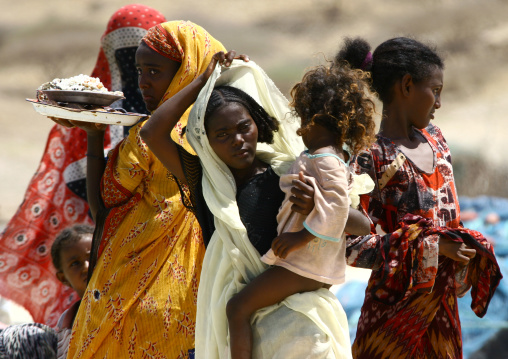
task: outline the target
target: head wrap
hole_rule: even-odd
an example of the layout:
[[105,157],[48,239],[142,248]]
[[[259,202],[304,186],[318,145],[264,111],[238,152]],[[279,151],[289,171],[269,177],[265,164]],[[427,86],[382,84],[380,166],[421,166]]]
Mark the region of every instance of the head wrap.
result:
[[115,51],[122,48],[133,47],[137,48],[141,39],[151,27],[166,21],[165,17],[158,11],[145,5],[137,4],[131,4],[120,8],[112,15],[107,25],[106,30],[101,38],[101,47],[96,64],[91,76],[100,78],[105,87],[112,91],[121,91],[122,87],[122,83],[119,69],[115,59]]
[[[226,51],[223,45],[200,26],[188,21],[172,21],[158,25],[154,28],[150,29],[143,39],[146,44],[155,51],[160,54],[175,61],[181,62],[181,66],[169,86],[159,104],[159,106],[165,101],[174,95],[189,84],[205,70],[216,52],[222,51]],[[186,125],[190,107],[181,118],[175,127],[171,134],[173,140],[181,145],[190,153],[194,153],[193,149],[188,143],[185,136],[182,136],[182,130]]]
[[[112,91],[123,91],[126,98],[112,105],[112,107],[121,107],[130,112],[148,113],[138,87],[134,56],[141,39],[151,27],[166,21],[164,16],[157,10],[141,4],[131,4],[118,9],[111,17],[101,38],[101,46],[96,65],[91,76],[100,78],[105,87]],[[125,135],[117,125],[113,130],[115,138],[112,142],[118,142]]]
[[167,31],[160,25],[152,28],[148,31],[143,40],[148,46],[158,53],[174,61],[181,63],[182,61],[182,53],[178,47],[174,40],[171,36],[167,36]]

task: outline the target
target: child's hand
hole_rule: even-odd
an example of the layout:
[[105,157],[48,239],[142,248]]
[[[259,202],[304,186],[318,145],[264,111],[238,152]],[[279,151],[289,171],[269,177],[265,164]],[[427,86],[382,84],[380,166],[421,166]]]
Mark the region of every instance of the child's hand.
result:
[[289,201],[294,204],[291,207],[292,211],[305,215],[308,215],[313,209],[315,204],[314,201],[314,188],[309,180],[304,176],[303,172],[299,171],[299,179],[292,180],[292,186],[291,191],[292,195],[289,199]]
[[441,236],[439,239],[439,254],[443,255],[453,260],[467,265],[471,259],[475,257],[476,253],[476,250],[468,246],[464,243],[456,242]]
[[298,249],[304,247],[307,243],[315,237],[311,234],[305,229],[298,232],[287,232],[283,233],[274,239],[271,247],[275,255],[282,259],[286,258],[288,254]]

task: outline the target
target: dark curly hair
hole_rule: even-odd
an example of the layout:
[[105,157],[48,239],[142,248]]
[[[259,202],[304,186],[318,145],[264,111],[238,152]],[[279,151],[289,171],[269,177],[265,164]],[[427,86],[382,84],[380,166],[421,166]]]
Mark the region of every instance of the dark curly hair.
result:
[[253,98],[243,91],[237,88],[230,86],[218,86],[212,92],[206,108],[204,122],[206,128],[209,119],[215,111],[225,105],[232,103],[237,103],[243,106],[249,113],[253,119],[258,129],[258,142],[268,143],[269,144],[273,143],[273,133],[278,131],[279,125],[278,120],[268,114]]
[[51,253],[53,264],[57,271],[61,271],[61,250],[65,245],[78,242],[83,235],[93,234],[95,228],[89,225],[79,224],[65,229],[60,232],[53,243],[51,249]]
[[345,142],[354,154],[370,146],[374,140],[375,128],[373,117],[375,110],[374,102],[368,97],[368,75],[362,71],[352,69],[348,66],[319,66],[312,69],[305,74],[301,82],[297,83],[291,90],[292,101],[290,105],[294,113],[301,118],[302,124],[297,133],[302,136],[314,124],[318,124],[336,134],[336,143],[340,148]]
[[424,44],[414,39],[406,37],[396,37],[388,40],[379,45],[372,54],[372,61],[366,63],[364,62],[371,48],[368,42],[360,38],[353,39],[349,38],[345,39],[343,48],[337,54],[334,61],[335,65],[342,65],[345,61],[353,68],[365,70],[371,73],[373,90],[377,93],[380,99],[383,103],[389,103],[392,99],[392,88],[394,84],[406,74],[410,74],[414,82],[419,82],[429,77],[431,73],[435,68],[444,69],[444,65],[443,61],[434,48]]

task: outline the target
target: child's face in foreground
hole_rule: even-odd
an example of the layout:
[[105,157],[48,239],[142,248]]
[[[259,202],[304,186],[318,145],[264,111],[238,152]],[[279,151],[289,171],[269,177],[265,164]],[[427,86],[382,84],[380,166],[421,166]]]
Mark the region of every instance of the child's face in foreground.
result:
[[180,63],[169,59],[161,55],[152,49],[142,41],[135,55],[136,67],[138,74],[138,83],[144,101],[148,110],[152,112],[158,107],[159,103],[180,67]]
[[207,136],[211,147],[218,156],[232,171],[249,169],[252,165],[254,161],[256,152],[258,136],[258,130],[256,125],[250,114],[242,105],[235,103],[229,103],[217,109],[210,117],[207,121]]
[[82,235],[79,241],[65,245],[60,249],[60,258],[61,270],[57,272],[58,279],[64,284],[73,288],[78,294],[80,298],[84,296],[87,284],[87,278],[90,254],[92,242],[92,234],[88,235]]

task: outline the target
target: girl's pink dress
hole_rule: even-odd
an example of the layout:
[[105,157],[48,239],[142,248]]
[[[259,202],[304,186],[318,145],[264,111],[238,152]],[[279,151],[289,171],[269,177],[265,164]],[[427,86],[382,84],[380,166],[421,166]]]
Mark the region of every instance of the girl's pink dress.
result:
[[[334,154],[321,154],[311,155],[305,150],[296,160],[286,175],[281,176],[280,185],[286,195],[278,215],[278,234],[285,232],[297,232],[304,228],[316,237],[307,246],[292,252],[284,259],[275,256],[271,249],[260,259],[267,264],[280,266],[304,277],[310,278],[328,284],[339,284],[344,282],[346,265],[345,258],[345,238],[344,229],[348,217],[350,204],[349,194],[352,188],[353,178],[346,163]],[[300,171],[313,179],[315,191],[314,197],[315,207],[309,215],[305,216],[292,211],[289,199],[291,195],[292,180],[297,178]]]

